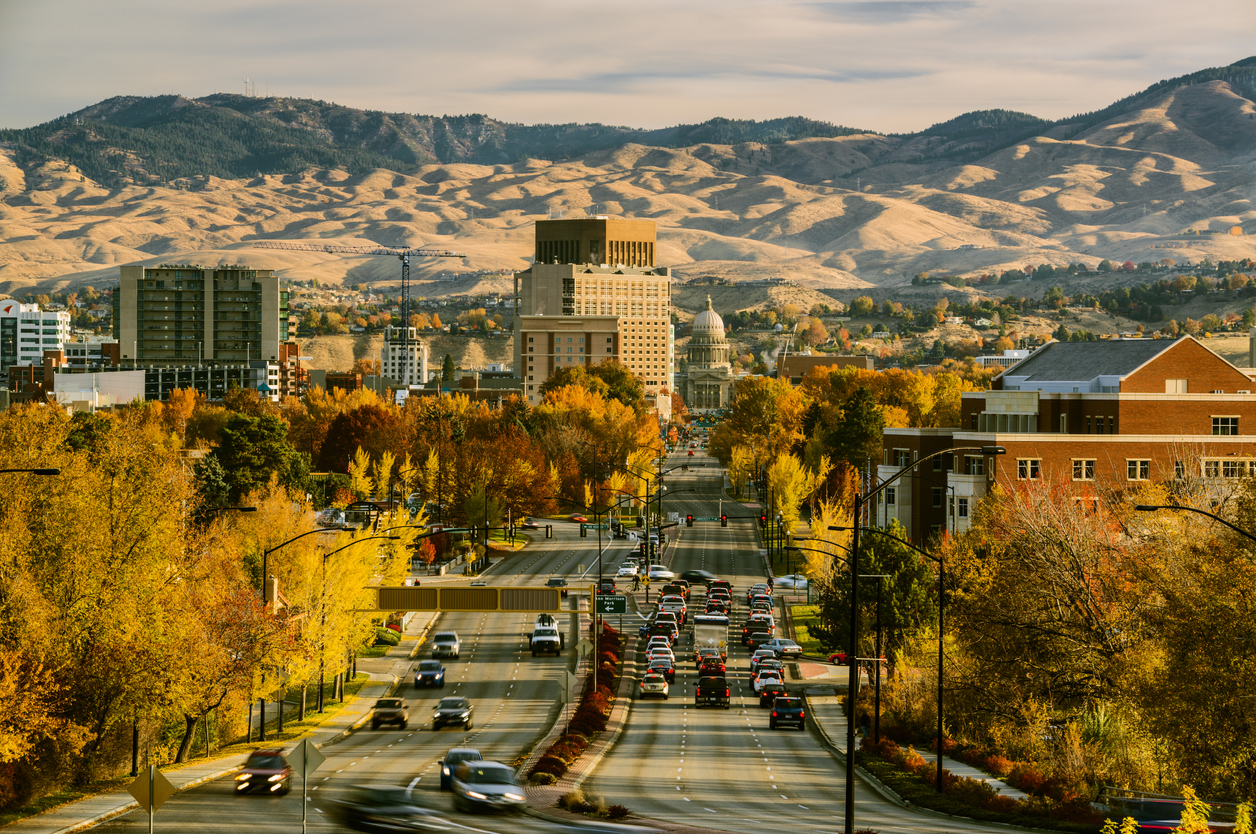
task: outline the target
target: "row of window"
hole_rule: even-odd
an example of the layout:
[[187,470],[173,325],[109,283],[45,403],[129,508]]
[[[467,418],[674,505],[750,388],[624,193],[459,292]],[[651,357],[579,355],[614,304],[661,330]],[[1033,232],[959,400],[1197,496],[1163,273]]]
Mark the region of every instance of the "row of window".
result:
[[[1238,478],[1256,474],[1256,460],[1238,459],[1226,459],[1203,460],[1203,473],[1205,477]],[[1151,459],[1126,459],[1127,481],[1144,481],[1151,480]],[[1096,459],[1078,458],[1072,460],[1072,480],[1077,481],[1094,481],[1096,474]],[[1041,459],[1029,458],[1017,459],[1017,477],[1021,480],[1036,480],[1042,477]],[[1174,478],[1179,479],[1186,478],[1186,462],[1174,461]]]
[[[953,508],[957,518],[968,518],[969,512],[969,498],[965,496],[956,496]],[[932,507],[938,509],[943,508],[945,504],[945,487],[931,487]],[[897,506],[897,487],[890,486],[884,490],[885,502],[887,506]]]

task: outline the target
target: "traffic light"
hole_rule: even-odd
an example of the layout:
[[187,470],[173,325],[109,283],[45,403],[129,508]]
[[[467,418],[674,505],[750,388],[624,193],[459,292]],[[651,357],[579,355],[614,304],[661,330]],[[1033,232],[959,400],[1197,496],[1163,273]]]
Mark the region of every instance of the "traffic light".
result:
[[694,517],[693,515],[686,515],[686,527],[693,527]]
[[721,522],[721,527],[728,527],[728,516],[725,514],[721,516],[720,520]]
[[636,527],[641,529],[644,525],[644,519],[642,515],[638,515],[636,519]]
[[761,514],[759,518],[759,523],[760,527],[765,528],[767,525],[767,514]]

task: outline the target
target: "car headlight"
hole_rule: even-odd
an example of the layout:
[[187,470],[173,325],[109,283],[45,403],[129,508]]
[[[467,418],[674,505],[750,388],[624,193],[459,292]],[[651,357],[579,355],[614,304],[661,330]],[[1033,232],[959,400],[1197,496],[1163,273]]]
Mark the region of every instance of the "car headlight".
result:
[[451,772],[450,768],[446,767],[445,766],[442,770],[443,775],[449,776]]
[[285,778],[283,774],[275,774],[269,777],[268,781],[273,782],[280,781]]
[[460,717],[466,719],[464,718],[469,718],[470,713],[468,711],[464,711],[461,715]]
[[504,794],[505,798],[516,801],[524,801],[524,796],[519,794],[511,793]]
[[468,790],[465,795],[470,798],[482,800],[487,799],[486,795],[478,792]]
[[236,776],[236,781],[246,781],[251,778],[251,774],[247,773],[241,773]]

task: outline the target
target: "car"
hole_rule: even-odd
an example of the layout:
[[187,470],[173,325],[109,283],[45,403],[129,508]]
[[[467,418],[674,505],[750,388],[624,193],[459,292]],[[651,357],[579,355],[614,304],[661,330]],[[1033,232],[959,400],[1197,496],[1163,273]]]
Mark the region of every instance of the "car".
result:
[[752,651],[756,651],[773,638],[765,631],[756,631],[750,633],[744,642]]
[[780,660],[773,658],[765,658],[760,661],[752,675],[752,681],[758,676],[768,671],[775,672],[784,678],[783,664]]
[[371,713],[371,729],[378,730],[382,724],[396,724],[402,729],[406,729],[408,722],[408,708],[403,698],[381,698],[376,700]]
[[635,577],[638,573],[638,567],[634,564],[628,563],[621,565],[616,574],[617,577]]
[[802,656],[802,649],[800,645],[794,641],[784,638],[775,638],[764,644],[761,648],[768,648],[774,650],[779,657],[792,657],[797,658]]
[[774,588],[777,593],[784,591],[802,592],[807,590],[808,584],[808,579],[805,575],[799,574],[792,574],[775,578],[774,583]]
[[652,635],[648,638],[646,648],[647,652],[656,647],[661,647],[670,650],[672,642],[666,635]]
[[535,519],[529,518],[520,523],[521,529],[530,530],[534,530],[541,529],[542,525],[540,522]]
[[670,622],[679,625],[679,621],[675,612],[667,611],[657,611],[653,617],[653,622],[659,623],[662,622]]
[[757,583],[747,590],[746,597],[747,605],[752,601],[754,597],[760,594],[767,594],[769,591],[769,586],[765,583]]
[[783,680],[779,671],[775,670],[761,670],[754,678],[752,682],[753,688],[756,693],[761,692],[762,688],[771,682],[779,683],[783,684]]
[[598,585],[597,592],[598,595],[612,595],[616,594],[617,589],[614,581],[610,580],[605,580]]
[[781,726],[790,725],[796,725],[799,730],[806,731],[806,719],[804,705],[802,699],[798,697],[777,697],[773,703],[769,723],[771,729],[775,729]]
[[654,565],[649,568],[648,577],[651,581],[662,580],[669,580],[675,578],[675,574],[670,570],[663,566],[659,565]]
[[687,456],[690,457],[695,457],[694,452],[692,449],[687,452]]
[[770,614],[774,611],[770,603],[760,600],[758,600],[751,605],[750,611],[751,617],[755,614]]
[[750,660],[750,670],[752,675],[756,672],[759,664],[765,660],[776,660],[775,652],[769,649],[759,649],[755,651]]
[[471,729],[473,725],[473,707],[464,697],[447,697],[440,700],[433,712],[432,725],[433,730],[438,730],[447,725],[460,725],[465,729]]
[[760,615],[752,615],[747,621],[743,627],[742,634],[742,642],[744,646],[748,642],[750,634],[757,632],[766,632],[771,640],[774,632],[774,623],[770,615],[758,614]]
[[699,674],[705,676],[723,676],[726,672],[726,663],[717,655],[704,657],[698,670]]
[[679,639],[679,632],[677,627],[674,623],[666,622],[660,623],[651,623],[644,626],[646,638],[662,637],[669,647]]
[[428,686],[443,688],[445,680],[445,667],[437,660],[421,660],[415,672],[414,681],[415,688],[420,688]]
[[716,579],[708,582],[708,593],[712,590],[720,589],[727,591],[731,594],[732,586],[731,581],[719,579]]
[[252,752],[235,778],[235,794],[240,795],[254,791],[283,795],[290,792],[293,771],[282,751],[278,749],[259,749]]
[[391,785],[353,785],[343,799],[330,800],[331,816],[345,826],[358,830],[388,832],[410,830],[438,830],[446,827],[438,811],[421,807],[413,803],[411,792],[404,787]]
[[588,519],[585,515],[578,513],[574,513],[569,516],[570,521],[580,523],[588,523]]
[[747,601],[752,610],[758,605],[766,606],[769,611],[773,608],[774,603],[771,595],[766,593],[759,593],[754,595]]
[[783,683],[775,683],[769,682],[760,690],[759,697],[759,704],[761,708],[772,706],[776,698],[788,696],[788,691]]
[[664,659],[674,663],[674,654],[671,649],[660,646],[653,646],[647,652],[647,662],[652,662],[656,660]]
[[546,587],[562,589],[560,591],[560,598],[566,598],[568,594],[567,588],[568,584],[566,579],[562,577],[549,577],[546,582]]
[[695,706],[699,708],[705,706],[715,706],[727,709],[731,708],[731,691],[725,678],[721,676],[700,677],[695,690]]
[[669,658],[652,659],[648,667],[649,672],[663,675],[669,683],[674,682],[675,674],[675,669],[674,660]]
[[462,811],[481,810],[493,810],[513,812],[520,811],[525,802],[524,790],[519,783],[514,769],[502,763],[486,761],[464,761],[455,766],[450,788],[455,808]]
[[440,790],[448,790],[452,781],[452,771],[461,761],[481,761],[483,757],[478,750],[470,748],[451,748],[438,763],[441,770]]
[[687,584],[681,584],[674,580],[664,585],[659,590],[660,596],[678,596],[687,602],[689,595],[689,589]]
[[720,658],[720,649],[715,647],[708,647],[704,646],[697,649],[695,653],[695,665],[700,668],[705,658],[711,657]]
[[704,570],[689,570],[681,573],[680,578],[690,582],[707,584],[716,579],[716,575]]
[[725,600],[718,598],[707,599],[704,609],[704,613],[716,613],[727,614],[729,611],[729,607]]
[[830,655],[828,659],[828,663],[839,665],[845,665],[848,656],[846,652],[842,651],[838,651]]
[[666,701],[669,697],[669,681],[664,675],[653,672],[647,672],[639,682],[638,698],[643,700],[648,697],[660,697]]
[[470,587],[487,587],[488,581],[484,579],[475,579],[470,582]]
[[444,631],[434,633],[431,656],[435,658],[447,657],[457,659],[460,653],[460,641],[456,632],[450,631]]

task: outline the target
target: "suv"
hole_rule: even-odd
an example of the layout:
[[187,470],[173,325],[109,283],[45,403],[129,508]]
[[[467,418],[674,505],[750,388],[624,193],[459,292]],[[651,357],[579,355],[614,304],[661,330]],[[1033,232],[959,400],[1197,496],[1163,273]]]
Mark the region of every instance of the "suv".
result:
[[376,701],[371,714],[371,723],[372,729],[378,730],[382,724],[396,724],[402,729],[407,728],[408,718],[408,708],[404,700],[400,698],[381,698]]
[[770,634],[765,631],[757,631],[751,633],[744,641],[752,652],[761,648],[772,639]]
[[727,680],[723,677],[708,676],[699,678],[695,693],[695,707],[710,706],[718,706],[728,710],[731,705],[731,692]]
[[567,586],[568,584],[566,579],[561,577],[549,577],[546,582],[546,587],[553,588],[557,588],[561,589],[560,594],[560,598],[566,598],[568,594]]
[[432,654],[432,658],[448,657],[456,659],[459,657],[460,649],[460,642],[456,632],[448,631],[446,632],[438,632],[433,636]]
[[762,614],[755,614],[750,617],[743,627],[742,640],[743,645],[747,643],[751,634],[758,631],[766,632],[770,638],[774,631],[774,624],[770,615]]
[[414,683],[415,688],[427,686],[444,687],[445,679],[445,667],[437,660],[421,660],[415,672]]
[[770,720],[770,728],[775,730],[778,726],[787,725],[796,725],[799,730],[805,731],[805,712],[802,699],[798,697],[779,697],[774,700]]
[[771,706],[778,697],[787,697],[789,694],[784,683],[771,682],[764,685],[760,691],[759,696],[759,704],[761,708]]
[[433,730],[438,730],[448,724],[459,725],[468,730],[472,728],[473,706],[463,697],[447,697],[441,699],[434,710],[432,722]]
[[291,789],[292,770],[280,749],[259,749],[252,752],[235,778],[237,794],[243,794],[255,789],[269,793],[287,794]]
[[565,638],[554,626],[536,628],[530,635],[530,647],[532,656],[536,657],[540,653],[552,653],[556,656],[560,655],[565,647]]

